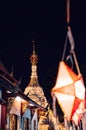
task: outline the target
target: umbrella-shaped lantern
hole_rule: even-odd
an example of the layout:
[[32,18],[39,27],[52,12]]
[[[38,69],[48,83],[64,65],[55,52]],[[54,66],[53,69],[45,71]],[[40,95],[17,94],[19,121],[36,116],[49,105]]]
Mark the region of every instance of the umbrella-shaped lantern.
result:
[[58,73],[55,86],[53,87],[52,92],[54,95],[54,97],[56,97],[62,109],[68,120],[70,120],[72,117],[74,113],[78,107],[81,102],[83,102],[85,94],[85,88],[83,83],[82,76],[80,75],[75,74],[72,70],[65,62],[61,61],[59,65]]

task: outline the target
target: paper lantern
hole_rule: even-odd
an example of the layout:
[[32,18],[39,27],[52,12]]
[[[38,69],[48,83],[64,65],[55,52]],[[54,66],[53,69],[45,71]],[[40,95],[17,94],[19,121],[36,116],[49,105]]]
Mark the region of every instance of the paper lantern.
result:
[[57,99],[59,104],[67,118],[67,120],[71,120],[74,113],[80,104],[82,101],[83,103],[83,101],[85,97],[85,89],[84,84],[82,78],[82,76],[80,75],[75,74],[71,68],[62,61],[61,61],[59,65],[57,79],[56,78],[56,83],[51,92],[51,93],[55,94],[54,95]]

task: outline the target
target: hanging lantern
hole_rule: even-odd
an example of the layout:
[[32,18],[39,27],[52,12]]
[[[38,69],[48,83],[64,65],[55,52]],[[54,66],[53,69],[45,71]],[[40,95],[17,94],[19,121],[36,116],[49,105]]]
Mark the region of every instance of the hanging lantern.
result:
[[56,81],[56,83],[51,92],[52,93],[53,93],[56,98],[57,98],[58,102],[60,105],[64,113],[65,116],[66,114],[67,120],[71,120],[74,113],[77,109],[81,102],[83,102],[85,97],[85,89],[84,84],[82,78],[82,76],[80,75],[75,74],[69,66],[67,65],[62,61],[61,61],[59,65],[58,74]]

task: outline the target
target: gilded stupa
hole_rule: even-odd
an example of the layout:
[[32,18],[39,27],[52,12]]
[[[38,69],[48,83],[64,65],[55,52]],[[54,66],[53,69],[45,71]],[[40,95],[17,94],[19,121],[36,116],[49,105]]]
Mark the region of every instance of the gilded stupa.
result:
[[47,107],[48,103],[46,98],[44,94],[44,92],[42,88],[39,84],[38,80],[37,69],[38,57],[35,51],[35,42],[33,39],[32,43],[33,41],[33,53],[31,55],[30,60],[31,64],[31,68],[32,72],[31,73],[30,80],[26,88],[25,89],[24,94],[26,95],[31,99],[41,106],[45,108]]

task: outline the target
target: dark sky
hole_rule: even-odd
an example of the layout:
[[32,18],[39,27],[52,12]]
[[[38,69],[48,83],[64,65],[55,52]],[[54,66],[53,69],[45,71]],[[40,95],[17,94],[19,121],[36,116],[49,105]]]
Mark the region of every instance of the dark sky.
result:
[[[32,42],[33,36],[35,39],[36,52],[39,58],[38,63],[38,72],[39,80],[43,80],[46,77],[48,77],[48,72],[58,66],[57,66],[59,61],[61,60],[65,41],[66,33],[67,33],[66,12],[66,0],[48,1],[39,1],[35,0],[31,2],[8,2],[8,1],[1,4],[0,13],[0,59],[8,71],[11,72],[11,66],[15,67],[14,68],[14,76],[17,80],[18,79],[22,76],[23,88],[26,86],[29,81],[30,75],[31,70],[30,61],[29,59],[32,52]],[[81,1],[82,0],[71,0],[70,15],[70,24],[72,32],[74,37],[75,45],[75,51],[79,64],[85,64],[86,66],[86,59],[85,57],[86,49],[86,7],[85,0]]]

